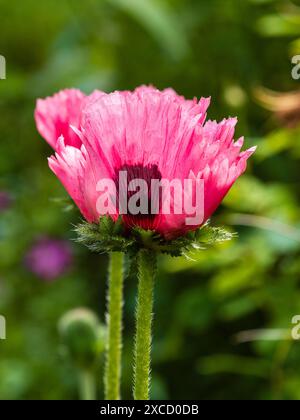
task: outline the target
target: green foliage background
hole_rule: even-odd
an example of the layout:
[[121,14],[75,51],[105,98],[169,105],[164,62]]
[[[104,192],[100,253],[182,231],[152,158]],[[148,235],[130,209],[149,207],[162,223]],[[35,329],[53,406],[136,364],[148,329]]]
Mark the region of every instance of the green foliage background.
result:
[[[107,257],[94,254],[77,244],[72,244],[76,257],[73,270],[52,284],[48,284],[35,277],[23,267],[24,254],[35,238],[42,234],[72,240],[72,225],[81,219],[76,210],[65,212],[54,200],[67,195],[48,168],[46,159],[52,152],[36,132],[33,117],[35,100],[66,87],[79,87],[88,93],[96,88],[104,90],[131,89],[141,84],[154,84],[159,88],[172,87],[187,97],[213,96],[209,117],[218,119],[232,115],[239,116],[238,135],[245,135],[248,147],[257,143],[259,148],[246,174],[236,185],[213,220],[213,224],[225,224],[239,232],[239,239],[193,256],[195,261],[162,257],[159,263],[160,273],[156,288],[153,358],[153,378],[152,399],[300,399],[300,343],[282,339],[281,329],[290,332],[292,316],[300,314],[300,187],[300,126],[292,129],[283,128],[254,99],[253,91],[258,85],[279,91],[298,90],[300,82],[291,78],[291,56],[300,53],[300,3],[292,0],[133,0],[55,0],[11,2],[0,0],[1,19],[0,36],[0,53],[7,59],[7,79],[0,82],[0,189],[10,190],[14,197],[12,209],[0,215],[0,313],[7,317],[7,341],[0,341],[0,399],[77,399],[77,373],[61,354],[57,329],[58,321],[67,310],[88,305],[104,320]],[[124,367],[122,391],[124,398],[131,398],[133,337],[136,281],[130,277],[126,282]],[[266,333],[250,335],[256,340],[243,344],[236,339],[244,330],[276,329],[278,338],[270,342]],[[101,365],[98,372],[99,398],[103,396]]]

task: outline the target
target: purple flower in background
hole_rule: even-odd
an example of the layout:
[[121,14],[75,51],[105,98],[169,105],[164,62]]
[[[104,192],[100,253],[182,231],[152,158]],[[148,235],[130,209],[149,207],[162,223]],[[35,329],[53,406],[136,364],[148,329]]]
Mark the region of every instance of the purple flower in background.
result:
[[10,208],[12,200],[12,198],[10,194],[6,191],[0,191],[0,213]]
[[72,249],[69,243],[66,241],[44,237],[37,240],[28,252],[25,258],[25,264],[30,271],[42,279],[48,281],[54,280],[63,275],[71,266],[73,259]]

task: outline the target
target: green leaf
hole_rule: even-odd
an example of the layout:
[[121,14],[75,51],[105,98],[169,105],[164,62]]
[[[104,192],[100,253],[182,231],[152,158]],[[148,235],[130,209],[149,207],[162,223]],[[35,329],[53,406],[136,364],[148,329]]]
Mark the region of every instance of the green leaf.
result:
[[198,366],[198,371],[202,374],[211,374],[230,373],[239,375],[254,376],[264,378],[268,378],[271,369],[270,362],[265,360],[253,358],[236,356],[232,355],[221,354],[207,357],[200,360]]
[[300,16],[290,14],[280,15],[270,15],[262,17],[258,22],[257,27],[258,31],[263,35],[268,37],[291,36],[300,34]]
[[181,59],[188,52],[189,48],[185,33],[181,27],[180,19],[164,4],[155,0],[107,0],[111,4],[131,16],[143,26],[157,41],[163,48],[167,50],[174,59]]

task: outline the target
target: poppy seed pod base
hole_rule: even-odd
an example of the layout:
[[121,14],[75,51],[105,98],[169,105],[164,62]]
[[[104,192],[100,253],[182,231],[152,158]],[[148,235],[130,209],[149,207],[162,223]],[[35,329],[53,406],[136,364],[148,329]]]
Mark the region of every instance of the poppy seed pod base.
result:
[[83,222],[75,227],[75,231],[77,235],[76,241],[86,246],[91,250],[98,253],[121,252],[128,253],[132,255],[137,253],[141,250],[145,249],[153,252],[167,254],[174,257],[185,256],[194,251],[208,248],[218,243],[225,242],[230,240],[237,235],[230,232],[222,227],[213,227],[209,225],[209,222],[194,231],[189,231],[184,235],[169,241],[156,232],[151,230],[145,230],[139,227],[134,227],[128,232],[120,216],[115,222],[110,216],[101,216],[98,224]]

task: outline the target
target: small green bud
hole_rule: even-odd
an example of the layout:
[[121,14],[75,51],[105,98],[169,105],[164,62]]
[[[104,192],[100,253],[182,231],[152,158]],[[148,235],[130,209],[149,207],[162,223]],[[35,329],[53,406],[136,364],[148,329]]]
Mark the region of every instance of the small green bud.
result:
[[93,312],[84,308],[79,308],[66,313],[59,322],[58,328],[64,350],[76,366],[80,368],[89,369],[93,367],[97,361],[101,353],[103,353],[106,347],[106,327],[101,323]]

